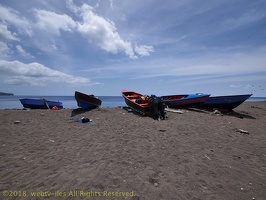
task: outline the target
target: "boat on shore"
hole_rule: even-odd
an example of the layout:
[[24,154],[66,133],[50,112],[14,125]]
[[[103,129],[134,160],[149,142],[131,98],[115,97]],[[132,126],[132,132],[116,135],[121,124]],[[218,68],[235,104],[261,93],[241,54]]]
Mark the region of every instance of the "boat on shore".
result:
[[147,116],[151,115],[150,114],[148,99],[143,95],[139,93],[131,91],[126,90],[122,90],[122,95],[124,98],[126,104],[134,110],[142,115]]
[[81,107],[83,111],[84,110],[93,109],[98,107],[101,106],[102,101],[98,98],[93,95],[94,94],[89,95],[76,91],[75,92],[75,98],[77,102],[78,107]]
[[246,94],[242,95],[236,95],[218,96],[212,96],[205,100],[203,104],[199,107],[206,109],[212,109],[216,108],[217,109],[221,109],[232,110],[237,107],[245,101],[250,97],[253,95],[251,94]]
[[204,103],[205,100],[209,98],[210,94],[197,93],[195,94],[175,95],[171,95],[163,96],[160,97],[162,100],[168,107],[173,108],[187,107],[191,107],[198,106]]
[[22,98],[24,99],[19,99],[24,108],[37,109],[53,109],[51,108],[56,107],[62,110],[63,106],[62,102],[56,101],[51,101],[44,99],[36,99]]
[[165,119],[165,114],[166,114],[164,110],[165,108],[163,103],[160,98],[154,95],[148,96],[149,95],[145,95],[135,92],[126,90],[122,90],[122,95],[124,98],[126,104],[132,109],[144,116],[149,116],[156,120]]

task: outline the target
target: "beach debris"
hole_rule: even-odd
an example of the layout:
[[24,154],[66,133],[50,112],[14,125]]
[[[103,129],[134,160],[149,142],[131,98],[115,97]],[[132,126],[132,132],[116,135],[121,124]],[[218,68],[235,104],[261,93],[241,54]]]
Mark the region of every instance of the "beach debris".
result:
[[249,132],[245,130],[236,128],[234,128],[235,131],[241,133],[245,134],[249,134]]
[[242,192],[244,189],[245,188],[241,188]]
[[152,186],[158,187],[159,185],[159,176],[158,178],[156,174],[153,175],[153,176],[149,178],[149,182],[152,184],[154,185]]
[[80,119],[76,120],[76,122],[81,123],[85,123],[92,122],[92,120],[88,118],[83,117]]
[[15,123],[13,124],[18,124],[22,122],[18,120],[17,120],[13,122]]
[[211,160],[210,157],[209,158],[206,154],[205,157],[209,160]]
[[59,110],[61,109],[56,106],[54,106],[53,105],[52,110]]
[[45,102],[45,104],[48,110],[50,110],[50,108],[47,102]]
[[127,106],[124,106],[121,108],[129,112],[133,112],[133,109]]
[[160,184],[156,182],[154,184],[155,188],[156,187]]
[[180,114],[184,114],[184,112],[179,109],[165,108],[165,111],[176,113]]
[[41,116],[44,116],[44,113],[41,113]]
[[56,142],[53,140],[49,139],[50,142]]
[[210,114],[213,115],[223,116],[223,115],[218,109],[214,109],[212,113]]

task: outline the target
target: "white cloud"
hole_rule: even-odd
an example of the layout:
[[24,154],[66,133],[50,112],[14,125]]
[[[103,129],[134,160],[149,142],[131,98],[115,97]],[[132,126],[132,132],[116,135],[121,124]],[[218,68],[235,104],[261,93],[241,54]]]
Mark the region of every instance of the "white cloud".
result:
[[75,28],[76,26],[76,23],[72,18],[65,14],[62,15],[57,13],[44,10],[42,10],[34,9],[35,16],[37,19],[37,27],[39,27],[41,29],[56,35],[59,36],[60,36],[60,30],[72,32]]
[[72,1],[68,1],[70,9],[78,15],[82,17],[83,22],[77,22],[78,26],[78,30],[84,37],[88,39],[89,42],[98,45],[102,49],[108,52],[114,53],[115,54],[121,51],[125,53],[128,56],[133,59],[137,58],[132,47],[131,42],[123,40],[120,36],[116,29],[114,22],[111,21],[100,16],[95,13],[93,8],[87,4],[83,4],[80,8],[72,4]]
[[110,2],[110,9],[112,9],[112,10],[116,8],[116,6],[114,4],[113,0],[108,1]]
[[19,12],[16,11],[10,8],[5,8],[7,7],[0,6],[0,19],[3,21],[8,22],[13,25],[16,26],[19,31],[24,32],[30,36],[32,35],[32,31],[31,29],[30,22],[20,15]]
[[154,52],[154,50],[152,46],[141,45],[139,46],[135,46],[135,49],[136,53],[143,57],[144,56],[149,56],[151,52]]
[[10,53],[11,55],[11,50],[10,49],[6,43],[0,41],[0,58],[5,58],[9,57]]
[[243,86],[241,85],[231,85],[228,87],[233,88],[239,88]]
[[0,39],[1,37],[5,40],[12,41],[10,40],[19,41],[19,39],[17,38],[15,33],[10,32],[5,24],[0,24]]
[[21,46],[22,45],[16,45],[16,48],[20,55],[24,56],[25,57],[34,57],[32,56],[31,55],[31,54],[25,51]]
[[257,11],[253,10],[249,12],[247,12],[245,13],[240,16],[233,18],[228,19],[223,22],[224,27],[226,30],[231,29],[237,28],[241,26],[249,24],[260,20],[266,16],[265,12],[259,12]]
[[0,60],[0,70],[1,74],[5,75],[5,79],[4,81],[9,84],[19,84],[40,85],[44,85],[48,83],[57,83],[61,82],[62,83],[66,83],[71,85],[75,85],[77,84],[82,85],[97,84],[90,81],[88,78],[78,77],[61,72],[44,66],[38,63],[34,63],[26,64],[19,61],[10,61]]

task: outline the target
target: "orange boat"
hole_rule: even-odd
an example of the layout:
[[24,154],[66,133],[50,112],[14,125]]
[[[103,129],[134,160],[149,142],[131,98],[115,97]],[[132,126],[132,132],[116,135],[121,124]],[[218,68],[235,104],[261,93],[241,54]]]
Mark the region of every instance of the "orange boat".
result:
[[148,116],[150,115],[149,102],[147,96],[143,95],[142,94],[131,91],[126,90],[122,90],[122,95],[124,98],[127,105],[137,112],[143,115]]
[[166,116],[164,115],[166,114],[164,110],[165,109],[165,105],[163,101],[161,101],[161,98],[154,95],[151,95],[150,97],[147,95],[142,95],[142,94],[131,91],[126,90],[122,90],[122,94],[124,98],[127,105],[137,112],[145,116],[149,116],[156,120],[165,119]]

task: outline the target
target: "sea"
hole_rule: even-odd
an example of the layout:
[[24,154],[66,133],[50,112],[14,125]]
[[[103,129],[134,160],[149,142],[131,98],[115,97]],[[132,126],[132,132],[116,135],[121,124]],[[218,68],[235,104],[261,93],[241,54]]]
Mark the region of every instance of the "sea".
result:
[[[59,101],[63,103],[63,107],[72,109],[77,108],[77,103],[74,96],[19,96],[14,95],[10,96],[0,96],[0,108],[1,110],[6,109],[22,109],[23,107],[19,99],[27,98],[38,99],[45,99],[51,101]],[[124,99],[122,96],[96,96],[103,101],[101,107],[108,108],[120,106],[126,106]]]
[[[59,101],[63,103],[63,107],[72,109],[77,108],[77,103],[74,97],[75,96],[21,96],[13,95],[11,96],[0,96],[0,108],[1,110],[6,109],[22,109],[23,107],[19,100],[20,99],[27,98],[40,99],[44,99],[42,98],[52,101]],[[126,106],[124,99],[122,96],[98,96],[98,98],[102,100],[102,104],[101,107],[106,108],[108,108],[120,106]],[[250,97],[247,101],[249,102],[262,101],[266,101],[266,97]]]

